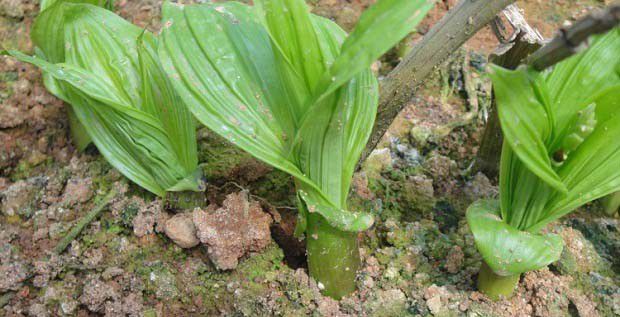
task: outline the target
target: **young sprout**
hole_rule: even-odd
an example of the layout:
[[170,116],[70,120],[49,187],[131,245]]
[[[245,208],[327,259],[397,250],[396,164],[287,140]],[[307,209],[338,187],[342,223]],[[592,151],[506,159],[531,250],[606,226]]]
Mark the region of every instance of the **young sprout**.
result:
[[298,191],[299,212],[297,234],[305,233],[310,274],[321,286],[325,294],[337,299],[355,290],[355,278],[359,265],[357,233],[370,227],[374,221],[372,215],[347,211],[346,202],[354,169],[371,131],[377,110],[378,84],[369,67],[372,62],[407,35],[421,20],[434,3],[429,0],[380,0],[363,14],[356,28],[349,36],[332,21],[310,14],[304,0],[254,0],[254,6],[231,2],[187,6],[165,3],[163,9],[163,27],[159,52],[163,64],[181,97],[192,112],[203,124],[259,159],[292,175]]
[[620,190],[620,115],[620,58],[620,29],[616,28],[603,36],[597,37],[586,51],[556,65],[551,71],[540,73],[523,67],[513,71],[494,66],[491,73],[501,126],[505,137],[500,164],[500,201],[477,201],[467,210],[467,219],[484,262],[478,278],[478,288],[494,299],[511,296],[521,273],[541,268],[557,260],[562,252],[562,240],[557,235],[539,232],[548,224],[588,202]]
[[31,57],[16,51],[7,51],[3,53],[40,67],[43,71],[45,85],[50,92],[71,105],[72,110],[88,135],[108,162],[134,182],[156,195],[163,196],[168,191],[200,191],[203,186],[197,164],[196,136],[193,118],[176,93],[159,62],[156,51],[156,38],[151,34],[131,24],[109,11],[90,4],[74,3],[70,1],[59,1],[49,5],[37,19],[33,28],[32,36],[37,48],[37,57]]

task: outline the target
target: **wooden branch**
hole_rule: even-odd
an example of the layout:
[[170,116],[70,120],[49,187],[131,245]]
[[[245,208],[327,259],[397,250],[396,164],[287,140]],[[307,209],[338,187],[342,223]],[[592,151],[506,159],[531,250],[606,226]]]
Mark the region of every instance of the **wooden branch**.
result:
[[616,27],[620,24],[620,4],[614,4],[601,11],[589,15],[579,20],[570,27],[560,29],[559,34],[547,44],[527,58],[526,63],[530,65],[535,69],[539,71],[543,70],[579,52],[584,46],[589,37],[596,34],[604,33]]
[[417,87],[445,60],[479,30],[490,22],[497,14],[515,0],[462,0],[457,6],[450,11],[439,21],[435,24],[419,43],[414,46],[412,50],[403,60],[381,83],[378,113],[369,141],[359,162],[363,162],[379,142],[386,131],[395,118],[411,99]]

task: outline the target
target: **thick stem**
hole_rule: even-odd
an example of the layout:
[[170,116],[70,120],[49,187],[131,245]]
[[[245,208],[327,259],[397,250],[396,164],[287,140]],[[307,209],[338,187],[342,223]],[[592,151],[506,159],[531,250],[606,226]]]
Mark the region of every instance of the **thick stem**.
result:
[[331,226],[319,214],[309,214],[307,232],[306,238],[307,242],[307,256],[310,275],[316,280],[323,294],[336,299],[339,299],[353,292],[356,287],[356,274],[360,264],[360,259],[357,238],[357,234],[352,232],[343,232]]
[[208,206],[208,202],[206,194],[202,191],[198,192],[192,191],[171,191],[166,193],[164,199],[164,208],[168,210],[178,211],[181,210],[190,210],[196,208],[205,208]]
[[603,198],[603,204],[604,210],[607,215],[612,216],[617,213],[620,206],[620,192],[615,192]]
[[501,276],[494,273],[490,267],[484,262],[483,262],[478,275],[478,289],[483,293],[493,300],[498,300],[502,298],[510,298],[516,288],[520,278],[520,274],[509,276]]

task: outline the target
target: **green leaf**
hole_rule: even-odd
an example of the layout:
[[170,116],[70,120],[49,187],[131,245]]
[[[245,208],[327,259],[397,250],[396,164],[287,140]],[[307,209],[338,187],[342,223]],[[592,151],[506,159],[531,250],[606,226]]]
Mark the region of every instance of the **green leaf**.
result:
[[593,38],[588,49],[556,65],[552,71],[547,74],[546,78],[549,94],[552,98],[551,102],[556,116],[556,138],[563,138],[567,125],[572,117],[576,112],[589,105],[587,100],[606,88],[620,84],[620,60],[617,55],[620,50],[620,28],[615,28],[604,35]]
[[[64,40],[64,28],[66,15],[64,3],[78,3],[98,5],[112,10],[113,4],[113,0],[44,0],[40,3],[41,13],[36,19],[31,32],[31,37],[33,41],[37,55],[53,63],[61,63],[65,61],[64,54],[65,47],[72,44]],[[71,108],[68,112],[71,135],[79,151],[83,151],[92,141],[86,132],[85,129],[75,116],[74,112]],[[54,79],[44,73],[44,83],[47,89],[58,94],[62,93],[55,87]]]
[[530,70],[520,69],[512,71],[495,68],[492,77],[498,105],[498,111],[505,137],[500,169],[500,194],[502,219],[514,228],[534,233],[553,221],[588,202],[620,189],[620,177],[617,166],[620,161],[619,145],[617,141],[620,130],[616,127],[620,122],[617,115],[620,97],[619,71],[620,61],[616,57],[620,44],[620,33],[615,29],[595,40],[589,49],[557,65],[548,72],[539,75]]
[[[620,170],[617,166],[620,162],[620,143],[617,138],[620,134],[620,117],[616,116],[599,124],[592,134],[582,143],[576,151],[572,153],[561,167],[559,173],[569,189],[568,196],[551,196],[548,209],[543,219],[533,229],[541,228],[548,223],[568,213],[586,203],[620,190]],[[609,102],[617,103],[617,99],[613,99]],[[606,104],[600,103],[601,107],[606,107]]]
[[296,78],[302,81],[307,92],[312,92],[316,86],[321,76],[327,68],[327,63],[320,48],[319,39],[308,8],[303,0],[256,0],[255,4],[258,10],[258,14],[262,18],[274,44],[298,77]]
[[400,41],[418,25],[434,5],[435,1],[431,0],[379,0],[364,12],[354,30],[342,45],[341,52],[334,62],[329,70],[323,77],[320,85],[315,92],[315,97],[329,94],[368,67],[377,59]]
[[160,196],[169,190],[202,190],[202,184],[197,169],[197,161],[194,123],[190,113],[184,107],[163,70],[156,56],[154,37],[110,12],[92,5],[60,3],[53,7],[62,6],[63,22],[63,37],[66,41],[63,54],[65,62],[57,64],[12,51],[8,53],[22,60],[36,65],[41,68],[48,77],[50,90],[56,95],[71,104],[77,117],[103,156],[116,168],[135,183]]
[[360,213],[352,212],[338,208],[324,201],[312,194],[301,189],[298,193],[299,200],[301,201],[304,208],[304,212],[311,213],[317,213],[327,220],[328,223],[335,228],[342,231],[356,232],[369,229],[374,224],[374,219],[372,215],[367,213]]
[[[261,0],[253,7],[231,2],[186,6],[164,3],[162,42],[160,54],[165,70],[174,79],[173,83],[192,112],[203,124],[259,159],[290,174],[295,178],[298,189],[311,193],[313,201],[320,201],[323,217],[342,230],[362,230],[361,223],[351,220],[352,213],[346,211],[346,201],[354,168],[372,129],[378,102],[378,82],[368,67],[373,60],[362,61],[356,64],[357,69],[348,78],[322,98],[315,98],[311,91],[341,53],[340,48],[347,34],[333,22],[309,13],[304,3],[298,0]],[[297,233],[305,230],[304,221],[300,221]],[[306,215],[302,207],[300,217],[305,219]]]
[[164,28],[161,37],[160,58],[176,89],[193,114],[207,127],[259,159],[290,174],[311,186],[316,186],[296,165],[288,155],[289,151],[287,142],[294,134],[294,118],[290,111],[290,100],[277,68],[277,61],[269,35],[260,22],[254,8],[234,2],[186,6],[167,3],[163,7]]
[[499,205],[496,201],[483,200],[474,203],[467,210],[467,220],[474,236],[476,245],[484,260],[495,273],[501,276],[510,276],[541,268],[559,259],[563,246],[563,241],[559,236],[552,234],[542,235],[518,230],[507,224],[500,218]]
[[552,121],[553,115],[549,109],[546,98],[547,89],[542,81],[532,78],[533,74],[522,68],[514,71],[504,69],[497,66],[493,66],[491,74],[495,96],[498,106],[498,114],[506,142],[527,168],[545,182],[560,192],[566,193],[567,189],[552,167],[551,162],[546,144],[552,133]]
[[105,8],[109,10],[112,10],[114,5],[114,0],[41,0],[40,5],[40,10],[41,12],[47,9],[57,3],[62,2],[83,3],[96,5]]

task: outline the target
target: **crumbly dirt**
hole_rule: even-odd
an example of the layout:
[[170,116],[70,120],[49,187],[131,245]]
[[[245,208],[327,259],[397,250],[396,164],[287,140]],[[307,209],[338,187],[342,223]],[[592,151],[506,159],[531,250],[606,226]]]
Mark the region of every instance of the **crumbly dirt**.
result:
[[[544,269],[524,274],[513,298],[494,303],[476,290],[476,277],[481,261],[463,214],[473,200],[497,196],[497,185],[482,174],[473,173],[471,167],[478,148],[490,100],[490,86],[484,72],[487,56],[498,44],[487,27],[460,49],[418,92],[384,137],[380,148],[355,177],[348,207],[376,214],[376,226],[360,235],[362,267],[357,279],[358,291],[339,301],[322,296],[316,282],[306,274],[304,243],[293,237],[296,215],[292,178],[259,162],[202,127],[198,132],[199,157],[209,181],[209,208],[195,211],[192,218],[201,246],[185,234],[181,247],[166,235],[167,221],[192,214],[191,209],[178,216],[162,210],[162,201],[127,181],[91,148],[80,154],[70,142],[65,104],[45,91],[38,69],[6,57],[0,57],[0,316],[486,316],[620,316],[620,219],[603,216],[595,202],[547,228],[563,237],[566,246],[559,261]],[[606,2],[590,0],[517,1],[530,22],[548,37],[557,27]],[[0,46],[33,52],[28,34],[38,10],[38,0],[0,0]],[[362,13],[374,0],[308,0],[313,12],[331,18],[349,31]],[[116,12],[141,27],[158,30],[161,0],[117,1]],[[401,57],[457,0],[440,1],[417,31],[377,64],[380,75],[385,75]],[[120,193],[98,219],[89,224],[60,256],[50,252],[62,237],[113,188]],[[183,230],[192,228],[184,221]]]
[[247,192],[242,191],[227,196],[221,208],[213,207],[207,208],[215,211],[203,210],[197,207],[193,212],[193,222],[196,228],[196,233],[200,241],[207,247],[209,258],[219,270],[229,270],[237,267],[239,259],[250,252],[257,252],[262,250],[271,243],[270,227],[272,220],[271,216],[263,210],[258,202],[249,200]]

